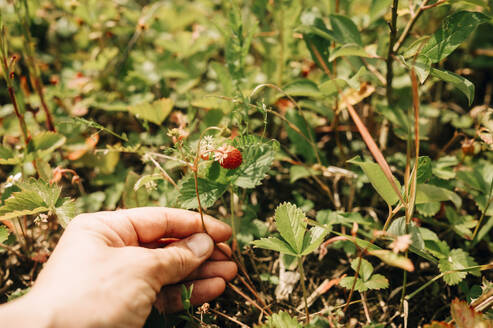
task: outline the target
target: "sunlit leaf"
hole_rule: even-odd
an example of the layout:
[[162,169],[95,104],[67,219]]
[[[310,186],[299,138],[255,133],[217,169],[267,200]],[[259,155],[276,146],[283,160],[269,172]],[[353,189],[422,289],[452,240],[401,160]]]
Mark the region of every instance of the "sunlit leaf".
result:
[[489,18],[487,16],[479,12],[459,11],[445,18],[441,26],[433,35],[423,47],[420,54],[429,58],[434,63],[438,62],[445,58],[450,54],[463,42],[469,37],[479,24],[486,22]]

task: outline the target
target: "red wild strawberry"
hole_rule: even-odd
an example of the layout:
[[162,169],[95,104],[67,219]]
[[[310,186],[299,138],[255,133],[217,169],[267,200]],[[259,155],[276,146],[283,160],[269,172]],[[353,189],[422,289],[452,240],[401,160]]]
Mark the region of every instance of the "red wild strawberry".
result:
[[236,148],[231,146],[228,146],[226,150],[219,159],[219,162],[222,167],[228,169],[235,169],[239,167],[241,165],[242,161],[242,155],[240,151]]

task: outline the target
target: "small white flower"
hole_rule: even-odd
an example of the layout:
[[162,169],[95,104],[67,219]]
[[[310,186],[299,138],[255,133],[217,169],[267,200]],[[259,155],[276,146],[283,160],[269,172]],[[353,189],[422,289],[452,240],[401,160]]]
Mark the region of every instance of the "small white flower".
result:
[[14,175],[12,175],[8,177],[5,185],[3,186],[6,188],[13,186],[16,183],[22,178],[22,173],[19,172]]
[[48,221],[48,215],[47,215],[43,213],[39,215],[34,219],[34,223],[36,224],[47,223]]
[[157,188],[157,184],[153,181],[150,181],[144,184],[144,185],[148,192],[149,192],[156,189]]
[[213,136],[207,135],[209,136],[204,136],[200,143],[201,154],[202,153],[206,153],[211,151],[215,148],[215,144]]
[[219,147],[215,152],[214,150],[214,160],[220,162],[218,163],[222,164],[224,160],[228,157],[228,153],[232,150],[233,147],[229,145],[225,145],[227,146],[223,146]]

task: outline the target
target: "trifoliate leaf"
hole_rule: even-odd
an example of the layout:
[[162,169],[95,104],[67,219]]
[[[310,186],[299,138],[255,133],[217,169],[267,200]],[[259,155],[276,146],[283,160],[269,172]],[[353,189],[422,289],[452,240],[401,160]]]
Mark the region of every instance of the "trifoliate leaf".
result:
[[274,315],[270,316],[266,323],[259,327],[260,328],[302,328],[302,326],[296,319],[291,317],[288,313],[281,311],[281,312],[273,314]]
[[281,235],[288,243],[297,254],[301,254],[303,250],[303,241],[307,224],[305,215],[301,209],[290,203],[283,203],[276,208],[275,217],[276,226]]
[[[366,260],[362,258],[357,258],[351,261],[351,268],[356,272],[358,269],[358,265],[359,267],[359,276],[363,281],[367,281],[373,273],[373,269],[374,269],[372,264]],[[361,264],[359,264],[360,259],[361,260]]]
[[[450,251],[449,256],[440,259],[438,266],[442,273],[453,270],[459,270],[464,269],[468,267],[478,265],[474,260],[468,253],[461,249],[454,249]],[[463,271],[458,271],[445,274],[443,278],[445,282],[449,285],[456,285],[466,277],[469,272]]]
[[365,286],[369,289],[374,290],[384,289],[388,287],[389,285],[387,278],[380,274],[376,274],[372,275],[369,281],[364,282]]
[[305,234],[304,239],[302,255],[306,255],[309,254],[319,247],[320,245],[323,241],[328,232],[326,228],[320,227],[312,227],[309,232]]
[[253,245],[257,247],[276,251],[285,254],[296,256],[297,254],[291,247],[291,246],[284,241],[278,238],[274,237],[271,237],[267,238],[261,238],[260,240],[256,240],[252,242]]

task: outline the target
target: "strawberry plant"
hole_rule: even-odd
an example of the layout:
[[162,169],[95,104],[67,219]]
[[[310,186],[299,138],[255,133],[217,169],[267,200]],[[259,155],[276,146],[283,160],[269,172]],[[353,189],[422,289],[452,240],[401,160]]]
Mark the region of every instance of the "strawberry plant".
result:
[[79,213],[147,206],[179,207],[214,216],[232,225],[231,248],[240,273],[218,300],[197,308],[189,306],[193,288],[183,288],[184,315],[163,317],[154,310],[147,326],[336,327],[351,326],[466,327],[491,325],[493,182],[492,35],[493,2],[486,0],[451,1],[447,0],[347,0],[157,1],[74,1],[16,0],[0,2],[0,258],[0,300],[5,303],[28,291],[70,220]]

